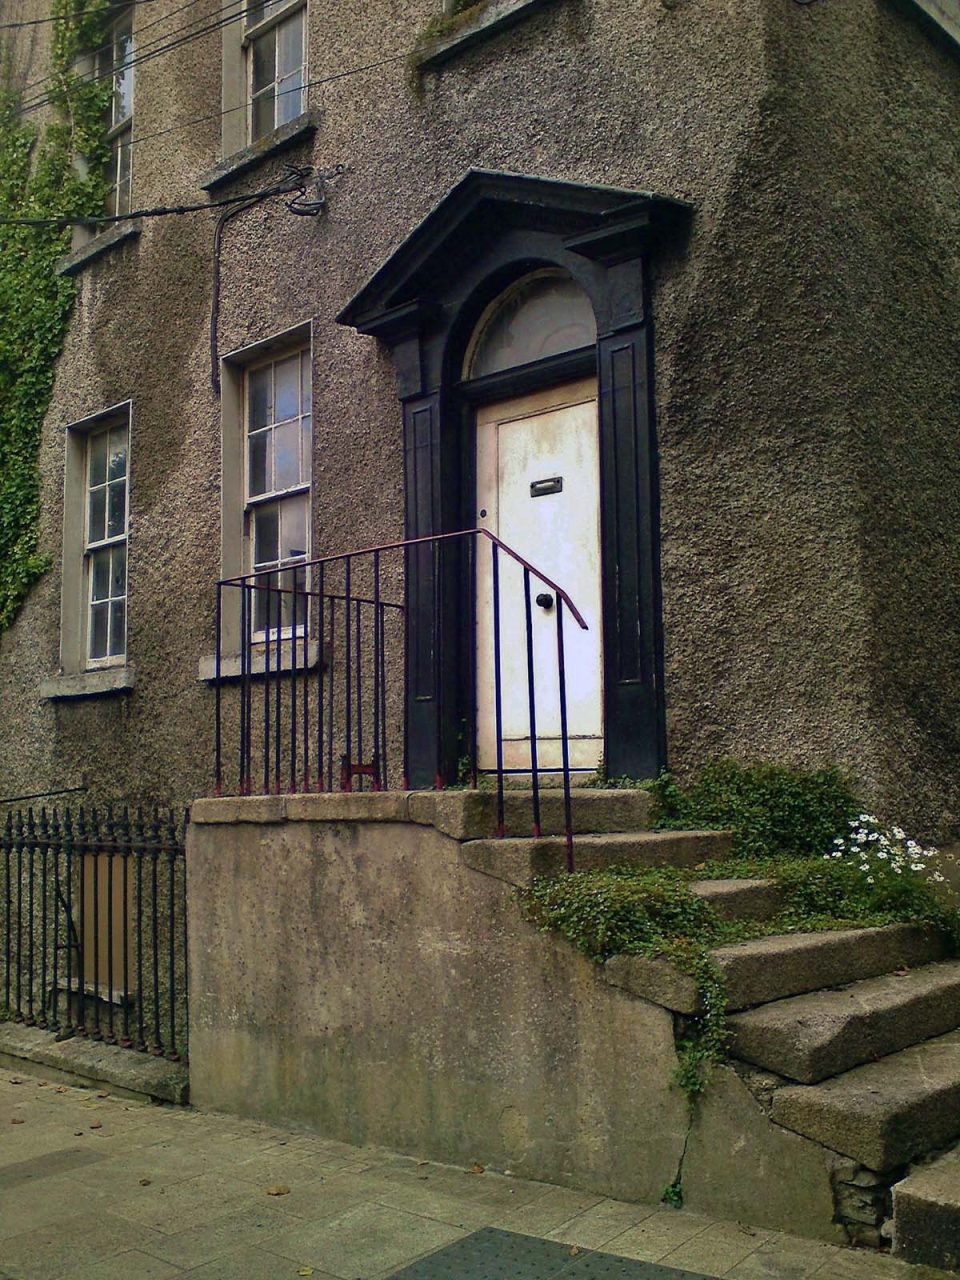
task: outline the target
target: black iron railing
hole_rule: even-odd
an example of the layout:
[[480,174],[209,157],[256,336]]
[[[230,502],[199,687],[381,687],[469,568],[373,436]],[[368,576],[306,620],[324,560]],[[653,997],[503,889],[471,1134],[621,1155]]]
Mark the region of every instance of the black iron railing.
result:
[[0,932],[3,968],[0,977],[0,1007],[12,1020],[66,1035],[84,1036],[178,1060],[185,1057],[187,1016],[184,821],[177,821],[172,813],[85,809],[9,810],[0,827]]
[[[443,720],[442,700],[451,680],[444,670],[441,617],[463,611],[457,677],[462,683],[462,753],[456,778],[450,778],[438,727],[433,784],[440,789],[453,782],[475,787],[482,772],[496,779],[498,835],[504,835],[504,778],[511,774],[530,779],[532,834],[541,835],[540,781],[545,773],[562,779],[569,868],[573,868],[569,746],[564,631],[568,616],[584,631],[588,625],[564,589],[488,531],[476,529],[401,541],[225,579],[217,586],[215,781],[217,794],[409,789],[411,710],[418,700],[434,702],[437,726]],[[518,762],[516,731],[511,737],[512,762],[505,761],[504,703],[508,697],[515,730],[517,697],[525,703],[523,759]],[[533,622],[534,584],[541,589],[535,603],[555,615],[555,639],[538,651]],[[552,697],[551,761],[544,760],[538,718],[547,684]],[[525,689],[504,689],[504,656],[525,673]],[[478,711],[477,682],[486,680],[493,698],[484,718]],[[505,622],[504,561],[512,562],[509,617]],[[482,735],[488,759],[477,758]],[[478,583],[485,603],[478,612]]]

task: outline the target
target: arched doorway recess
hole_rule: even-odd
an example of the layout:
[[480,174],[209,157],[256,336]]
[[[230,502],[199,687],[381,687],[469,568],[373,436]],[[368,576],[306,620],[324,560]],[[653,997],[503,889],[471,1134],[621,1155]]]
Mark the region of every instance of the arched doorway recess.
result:
[[[652,347],[646,260],[659,243],[687,227],[690,210],[684,203],[650,194],[472,170],[412,233],[341,313],[338,320],[387,343],[394,357],[404,418],[406,535],[411,539],[484,524],[492,458],[505,439],[525,456],[506,467],[525,491],[506,496],[523,518],[536,507],[534,481],[555,482],[562,474],[529,478],[525,470],[550,462],[549,447],[531,461],[520,438],[500,428],[533,421],[526,435],[564,447],[575,434],[584,446],[592,434],[595,461],[588,461],[597,521],[596,554],[598,677],[596,722],[585,731],[580,767],[593,766],[601,750],[610,776],[652,777],[665,763],[663,680],[661,664],[656,456],[651,379]],[[463,567],[454,551],[441,557],[412,558],[407,567],[407,671],[406,724],[411,786],[432,785],[437,773],[454,778],[472,691],[464,686],[474,644],[485,640],[463,621],[473,615],[463,598]],[[561,462],[580,482],[575,451]],[[537,547],[516,548],[537,564]]]

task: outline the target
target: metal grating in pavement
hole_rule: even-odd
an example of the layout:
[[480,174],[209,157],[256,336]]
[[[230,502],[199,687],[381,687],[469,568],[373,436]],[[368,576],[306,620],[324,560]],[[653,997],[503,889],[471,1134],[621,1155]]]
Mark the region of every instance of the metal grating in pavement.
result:
[[715,1278],[678,1270],[657,1264],[626,1259],[585,1249],[572,1253],[570,1245],[485,1227],[395,1273],[390,1280],[715,1280]]

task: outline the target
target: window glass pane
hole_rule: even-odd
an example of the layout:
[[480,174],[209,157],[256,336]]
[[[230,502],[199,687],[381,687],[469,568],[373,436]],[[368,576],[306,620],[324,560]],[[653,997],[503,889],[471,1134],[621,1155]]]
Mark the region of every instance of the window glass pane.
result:
[[253,434],[249,440],[249,465],[248,492],[250,496],[256,496],[268,492],[270,488],[269,449],[272,433],[268,430]]
[[302,448],[301,478],[303,482],[307,482],[311,479],[312,467],[312,434],[311,425],[312,421],[310,417],[304,417],[301,424]]
[[270,365],[250,373],[248,377],[249,426],[252,431],[273,422],[272,385],[272,369]]
[[113,602],[110,607],[109,646],[109,656],[121,656],[125,651],[125,601],[121,599]]
[[252,43],[252,92],[256,93],[273,83],[275,79],[275,59],[276,45],[275,32],[272,30]]
[[92,491],[89,496],[88,543],[92,543],[102,541],[105,535],[106,511],[106,488],[100,488]]
[[117,26],[114,30],[113,64],[114,68],[113,81],[112,124],[115,125],[132,115],[133,70],[130,64],[133,54],[133,41],[131,19],[127,16],[122,25]]
[[504,370],[567,351],[594,344],[596,340],[596,325],[592,304],[581,288],[570,278],[554,271],[530,276],[505,294],[502,302],[486,323],[475,348],[469,373],[474,377]]
[[284,77],[289,76],[291,72],[300,71],[303,61],[303,11],[302,9],[277,27],[278,53],[277,59],[279,76]]
[[302,111],[302,69],[298,70],[279,81],[277,85],[277,125],[285,123],[295,118]]
[[279,505],[274,504],[260,508],[254,512],[254,567],[276,563],[279,557]]
[[108,603],[102,603],[91,606],[90,637],[90,659],[96,659],[108,656],[108,628],[110,607]]
[[125,431],[111,431],[109,438],[109,446],[107,476],[112,481],[126,476],[126,461],[127,443]]
[[297,416],[299,412],[299,361],[297,356],[277,363],[275,367],[275,388],[276,402],[275,421],[283,421]]
[[113,141],[117,152],[117,162],[118,184],[123,184],[129,181],[131,170],[131,152],[130,131],[126,131]]
[[110,587],[110,594],[113,598],[125,596],[126,592],[126,545],[120,545],[112,549]]
[[280,599],[275,589],[277,582],[277,575],[270,574],[259,580],[262,587],[254,592],[254,630],[260,632],[267,630],[270,625],[275,626]]
[[91,437],[89,443],[89,454],[90,458],[89,473],[89,482],[91,486],[104,483],[106,476],[107,464],[108,432],[101,432]]
[[274,127],[274,97],[272,88],[253,99],[252,137],[254,141],[273,131]]
[[280,491],[294,487],[300,483],[300,429],[298,421],[278,425],[274,431],[275,471],[275,490]]
[[126,481],[115,481],[108,486],[109,497],[108,506],[108,526],[107,533],[109,537],[115,537],[122,536],[126,529]]
[[312,367],[309,351],[301,353],[300,359],[301,379],[301,413],[310,414],[312,407]]
[[306,557],[308,548],[307,533],[307,516],[308,508],[307,495],[287,499],[282,505],[282,536],[281,559],[286,560]]
[[110,594],[111,558],[109,549],[94,554],[90,559],[91,585],[91,600],[96,601],[108,599]]

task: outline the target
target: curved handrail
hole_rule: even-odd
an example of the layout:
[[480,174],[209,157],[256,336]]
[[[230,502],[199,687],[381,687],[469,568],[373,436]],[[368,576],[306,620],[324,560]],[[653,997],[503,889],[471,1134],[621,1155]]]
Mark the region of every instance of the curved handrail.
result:
[[[582,630],[589,630],[589,626],[566,591],[498,537],[484,527],[431,535],[360,548],[356,550],[297,562],[275,568],[261,570],[220,580],[218,586],[246,586],[260,578],[289,569],[317,567],[348,559],[458,538],[483,536],[532,574],[544,585],[552,589],[563,602]],[[274,591],[292,593],[293,589],[274,587]]]

